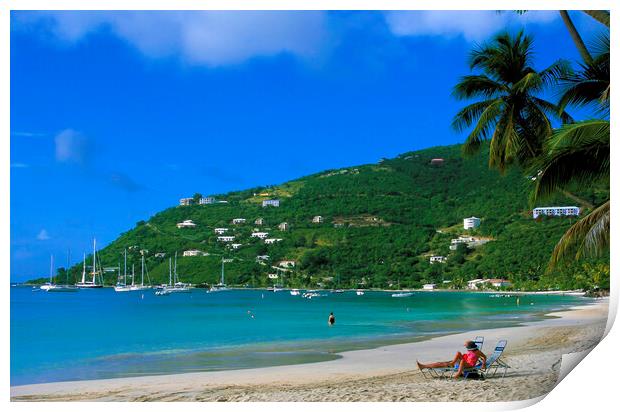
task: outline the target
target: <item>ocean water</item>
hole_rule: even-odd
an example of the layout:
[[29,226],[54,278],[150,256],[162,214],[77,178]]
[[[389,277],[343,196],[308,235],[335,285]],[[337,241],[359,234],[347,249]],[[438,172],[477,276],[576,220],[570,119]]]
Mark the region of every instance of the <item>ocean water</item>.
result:
[[[393,298],[389,292],[367,292],[361,297],[350,291],[338,295],[323,291],[324,296],[310,300],[291,295],[288,291],[235,290],[209,294],[199,288],[188,294],[155,296],[153,291],[117,293],[112,289],[82,290],[76,293],[46,293],[27,287],[11,287],[10,385],[47,382],[231,369],[322,361],[336,358],[339,351],[424,339],[434,335],[516,325],[542,319],[544,313],[591,302],[586,298],[570,296],[522,295],[518,306],[516,297],[493,297],[488,294],[461,292],[415,292],[412,297]],[[330,328],[326,322],[330,312],[335,312],[336,324]]]

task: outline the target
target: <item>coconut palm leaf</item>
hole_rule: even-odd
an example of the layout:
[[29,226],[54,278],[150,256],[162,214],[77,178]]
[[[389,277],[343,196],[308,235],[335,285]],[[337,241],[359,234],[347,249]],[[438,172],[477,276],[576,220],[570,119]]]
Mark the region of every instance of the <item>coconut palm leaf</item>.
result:
[[609,246],[610,236],[610,201],[608,200],[572,226],[562,237],[554,249],[548,270],[552,269],[560,262],[568,258],[579,259],[586,256],[591,257],[599,256],[607,250]]
[[544,154],[535,162],[532,168],[532,174],[539,173],[532,197],[533,201],[549,196],[557,190],[565,189],[570,183],[578,183],[585,185],[609,178],[610,152],[610,123],[606,120],[591,120],[565,125],[557,130],[548,141],[545,146]]

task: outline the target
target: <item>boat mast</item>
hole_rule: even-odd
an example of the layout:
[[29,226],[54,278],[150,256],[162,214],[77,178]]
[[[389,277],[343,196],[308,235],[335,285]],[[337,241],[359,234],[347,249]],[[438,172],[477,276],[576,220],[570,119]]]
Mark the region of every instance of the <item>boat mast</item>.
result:
[[96,283],[96,278],[95,280],[96,272],[96,239],[93,239],[93,278],[92,282],[94,286]]
[[86,261],[85,257],[85,253],[83,253],[83,266],[82,279],[81,283],[84,284],[85,282],[86,268],[85,261]]
[[175,250],[175,255],[174,272],[174,278],[175,286],[177,282],[178,284],[177,270],[177,253]]
[[130,285],[134,286],[135,284],[134,280],[135,278],[135,264],[132,264],[132,284]]
[[222,256],[221,276],[220,284],[224,285],[224,259]]
[[141,286],[144,286],[144,255],[142,255],[142,259],[141,276]]
[[170,256],[169,261],[169,285],[172,286],[172,260]]
[[50,272],[50,284],[53,284],[52,280],[53,276],[53,272],[54,258],[53,254],[51,255]]
[[69,248],[68,250],[67,261],[67,265],[65,273],[66,275],[66,282],[67,286],[69,284],[68,280],[69,278],[69,274],[70,258],[71,252]]
[[123,284],[126,285],[127,269],[127,250],[125,247],[124,252],[124,269]]

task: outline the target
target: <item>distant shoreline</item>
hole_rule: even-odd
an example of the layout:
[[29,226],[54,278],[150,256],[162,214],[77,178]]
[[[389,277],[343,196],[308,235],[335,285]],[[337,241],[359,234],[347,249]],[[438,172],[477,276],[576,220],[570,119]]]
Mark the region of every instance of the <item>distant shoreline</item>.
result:
[[[531,294],[540,295],[556,295],[579,296],[583,296],[587,293],[582,290],[543,290],[523,291],[497,290],[484,290],[462,289],[436,289],[432,290],[420,289],[381,289],[377,288],[367,289],[355,288],[357,289],[310,288],[293,288],[287,287],[278,290],[278,292],[286,292],[293,289],[304,290],[315,290],[324,292],[328,292],[336,290],[341,290],[344,292],[355,292],[359,290],[366,292],[384,292],[388,293],[419,292],[429,293],[440,292],[462,292],[492,294],[521,295],[527,295]],[[256,290],[268,292],[274,292],[267,287],[255,288],[230,286],[228,290]],[[35,287],[40,286],[43,284],[25,283],[11,283],[11,287]],[[192,286],[192,289],[203,290],[209,289],[206,287],[200,287]],[[101,288],[110,289],[115,287],[111,285],[109,286],[104,286]]]

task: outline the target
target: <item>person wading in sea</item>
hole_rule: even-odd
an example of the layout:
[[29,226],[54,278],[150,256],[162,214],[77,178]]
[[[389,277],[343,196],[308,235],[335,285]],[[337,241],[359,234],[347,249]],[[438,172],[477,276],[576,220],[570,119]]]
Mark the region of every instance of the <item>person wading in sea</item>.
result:
[[334,312],[331,312],[328,318],[328,325],[331,326],[335,323],[335,317],[333,313]]

